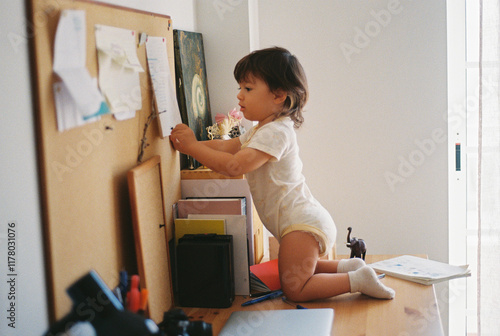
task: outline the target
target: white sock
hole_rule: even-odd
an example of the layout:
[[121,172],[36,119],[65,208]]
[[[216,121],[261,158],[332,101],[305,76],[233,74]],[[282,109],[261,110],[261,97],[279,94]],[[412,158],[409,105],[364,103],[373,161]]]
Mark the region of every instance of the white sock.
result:
[[367,295],[377,298],[384,299],[393,299],[395,295],[395,291],[391,288],[387,287],[379,281],[375,272],[370,266],[365,266],[353,272],[348,272],[350,283],[351,289],[351,293],[360,292]]
[[338,264],[337,271],[337,273],[347,273],[353,271],[355,271],[362,267],[366,265],[366,264],[363,259],[357,258],[352,258],[350,259],[341,259]]

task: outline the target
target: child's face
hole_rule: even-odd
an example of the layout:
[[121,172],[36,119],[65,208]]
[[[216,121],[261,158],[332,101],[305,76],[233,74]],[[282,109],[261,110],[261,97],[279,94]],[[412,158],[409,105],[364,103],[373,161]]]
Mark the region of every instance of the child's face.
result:
[[273,120],[273,117],[275,113],[279,112],[282,107],[285,98],[281,99],[280,93],[275,93],[271,92],[267,84],[262,80],[254,76],[250,75],[246,81],[239,82],[240,87],[237,97],[239,101],[240,109],[246,119],[253,121],[258,121],[261,125]]

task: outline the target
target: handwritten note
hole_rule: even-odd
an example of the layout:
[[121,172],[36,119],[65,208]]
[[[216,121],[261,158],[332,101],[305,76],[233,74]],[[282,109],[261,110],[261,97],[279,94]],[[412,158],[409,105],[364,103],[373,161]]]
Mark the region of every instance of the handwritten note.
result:
[[131,30],[108,26],[100,25],[95,25],[96,46],[98,51],[99,75],[99,85],[110,106],[111,111],[115,116],[119,113],[118,119],[123,119],[124,115],[135,116],[135,111],[142,109],[142,99],[139,73],[144,71],[137,57],[136,38],[136,32]]
[[147,36],[146,46],[148,65],[153,86],[156,103],[158,112],[162,137],[167,137],[170,133],[170,129],[181,122],[180,112],[177,103],[175,89],[169,65],[167,50],[166,39],[162,37],[155,37]]

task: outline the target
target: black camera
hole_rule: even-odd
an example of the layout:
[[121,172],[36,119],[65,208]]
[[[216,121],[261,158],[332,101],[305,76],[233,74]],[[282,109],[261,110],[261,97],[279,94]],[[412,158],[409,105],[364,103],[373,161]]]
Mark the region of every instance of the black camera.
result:
[[173,309],[164,313],[164,317],[163,322],[159,323],[160,330],[164,332],[168,336],[212,336],[212,325],[208,323],[201,321],[189,321],[188,317],[185,314],[181,309]]
[[124,309],[123,305],[118,300],[95,271],[92,270],[86,275],[81,278],[68,288],[67,292],[73,302],[73,306],[71,310],[65,317],[53,324],[43,336],[55,336],[66,335],[76,325],[80,323],[85,323],[85,335],[110,336],[144,336],[161,335],[159,328],[153,321],[140,316]]

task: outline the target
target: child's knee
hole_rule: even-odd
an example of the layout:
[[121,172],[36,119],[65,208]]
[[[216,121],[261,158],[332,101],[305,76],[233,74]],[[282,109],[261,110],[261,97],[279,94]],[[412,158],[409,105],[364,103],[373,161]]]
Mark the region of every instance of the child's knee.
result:
[[290,300],[299,302],[302,301],[301,293],[308,279],[299,273],[294,273],[290,271],[284,271],[280,278],[282,290],[285,296]]
[[282,290],[285,297],[290,300],[296,302],[300,302],[300,292],[289,287],[283,286],[282,285]]

